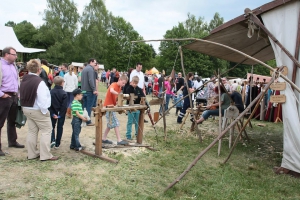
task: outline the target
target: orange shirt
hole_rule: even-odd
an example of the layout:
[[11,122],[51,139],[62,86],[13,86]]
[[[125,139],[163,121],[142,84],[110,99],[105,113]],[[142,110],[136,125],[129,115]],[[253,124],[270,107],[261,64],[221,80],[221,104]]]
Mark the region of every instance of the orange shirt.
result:
[[121,87],[117,85],[117,82],[113,82],[115,83],[112,83],[109,87],[107,91],[105,100],[103,106],[112,105],[116,105],[117,97],[117,95],[111,93],[110,90],[112,87],[116,92],[120,93],[121,91]]

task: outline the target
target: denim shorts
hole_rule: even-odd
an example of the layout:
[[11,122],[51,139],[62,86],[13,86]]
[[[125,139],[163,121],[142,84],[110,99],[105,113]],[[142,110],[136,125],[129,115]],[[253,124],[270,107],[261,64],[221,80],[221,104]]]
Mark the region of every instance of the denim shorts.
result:
[[116,116],[116,112],[106,112],[107,126],[107,127],[111,129],[117,127],[121,126],[120,125],[120,124]]

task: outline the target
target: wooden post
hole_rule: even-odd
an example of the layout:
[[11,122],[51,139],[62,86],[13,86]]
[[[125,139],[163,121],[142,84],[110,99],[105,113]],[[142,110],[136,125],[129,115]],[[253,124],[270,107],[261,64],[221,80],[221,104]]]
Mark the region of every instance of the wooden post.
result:
[[[221,79],[219,71],[219,68],[218,70],[218,95],[219,99],[218,97],[219,103],[219,136],[222,132],[222,120],[221,105]],[[221,137],[219,141],[218,152],[218,156],[220,155],[222,142],[222,138]],[[227,120],[226,118],[224,123],[223,121],[223,124],[224,128],[225,128],[227,124]],[[225,89],[226,91],[226,88]]]
[[95,145],[95,154],[99,156],[103,155],[102,154],[102,126],[102,113],[100,111],[103,106],[102,101],[101,99],[98,99],[98,105],[95,110],[95,127],[95,140],[96,138]]
[[118,163],[118,160],[113,159],[102,155],[102,117],[104,113],[105,115],[105,110],[102,114],[102,107],[103,109],[102,100],[100,99],[98,99],[98,105],[95,109],[94,107],[93,109],[95,116],[95,153],[89,152],[85,150],[81,150],[80,152],[87,155],[102,159],[103,160],[113,163]]
[[[138,129],[137,142],[138,144],[142,144],[143,137],[144,123],[144,117],[145,109],[140,109],[139,122],[138,127],[140,128]],[[141,101],[140,103],[141,105],[145,105],[145,99],[146,99],[145,97],[141,97]]]

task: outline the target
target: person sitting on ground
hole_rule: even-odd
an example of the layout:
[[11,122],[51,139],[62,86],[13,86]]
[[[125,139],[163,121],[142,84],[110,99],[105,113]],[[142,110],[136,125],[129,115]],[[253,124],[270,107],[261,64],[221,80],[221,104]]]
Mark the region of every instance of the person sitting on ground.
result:
[[85,147],[83,146],[81,146],[79,139],[79,135],[81,131],[81,127],[82,121],[86,122],[87,120],[83,115],[82,104],[78,101],[82,100],[83,97],[81,89],[74,89],[73,92],[74,99],[72,102],[71,106],[72,114],[73,118],[71,123],[72,127],[72,135],[71,140],[70,149],[74,149],[76,151],[80,151],[85,149]]
[[[66,113],[68,105],[68,101],[67,94],[63,89],[64,82],[64,78],[60,76],[56,76],[54,79],[54,84],[55,84],[54,88],[50,91],[51,97],[51,105],[49,109],[52,125],[51,148],[55,146],[55,149],[58,149],[60,145],[61,139],[63,132],[63,128],[65,120]],[[55,128],[57,122],[57,134],[55,138]]]
[[[204,111],[200,119],[196,121],[197,124],[201,123],[207,119],[210,115],[214,116],[218,116],[219,114],[219,109],[215,109],[211,110],[212,107],[217,107],[219,106],[219,102],[211,104],[206,107],[207,109],[208,110]],[[230,98],[223,87],[221,87],[221,107],[222,117],[224,114],[224,110],[228,108],[229,107],[231,102]],[[215,93],[218,94],[218,87],[215,87]]]
[[[128,112],[128,116],[127,127],[126,136],[127,140],[132,140],[131,134],[132,130],[132,126],[134,123],[135,127],[135,136],[137,136],[138,132],[138,124],[140,112],[140,110],[138,110],[134,111]],[[142,89],[137,86],[139,81],[139,77],[138,76],[134,76],[132,79],[132,80],[129,87],[127,87],[126,94],[130,94],[133,93],[138,97],[134,100],[134,104],[140,104],[141,98],[141,97],[145,97],[145,95]]]
[[[110,112],[106,112],[107,125],[107,129],[106,127],[102,140],[102,143],[107,144],[112,144],[112,141],[108,140],[107,141],[107,136],[110,130],[114,128],[117,139],[117,145],[127,145],[128,143],[127,141],[123,140],[121,140],[119,129],[120,124],[116,116],[116,112],[108,111]],[[105,107],[109,105],[112,106],[116,106],[117,96],[120,92],[121,94],[121,88],[127,83],[128,79],[127,75],[123,75],[119,78],[118,82],[113,82],[109,87],[105,96],[106,97],[103,106]]]

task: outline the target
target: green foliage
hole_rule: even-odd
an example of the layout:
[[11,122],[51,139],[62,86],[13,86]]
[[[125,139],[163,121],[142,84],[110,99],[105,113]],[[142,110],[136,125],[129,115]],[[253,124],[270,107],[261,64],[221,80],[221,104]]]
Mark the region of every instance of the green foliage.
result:
[[[171,30],[167,30],[163,38],[203,38],[209,34],[209,30],[215,28],[223,23],[223,18],[220,18],[218,13],[216,13],[213,19],[208,26],[202,17],[197,18],[189,13],[188,14],[188,19],[184,22],[179,22],[178,26],[174,26]],[[187,50],[183,48],[184,62],[183,62],[186,72],[198,72],[198,74],[204,77],[208,77],[214,73],[218,68],[222,69],[226,69],[228,62],[217,58],[212,57],[192,51]],[[175,71],[182,71],[180,55],[177,60],[174,66],[174,64],[179,45],[180,47],[190,43],[190,41],[164,41],[160,43],[159,51],[160,49],[160,54],[158,58],[158,64],[157,68],[160,70],[165,70],[167,74],[171,73],[172,68],[174,67]]]
[[75,39],[77,32],[77,27],[79,20],[79,15],[77,11],[77,8],[74,2],[69,0],[62,1],[58,0],[47,0],[47,8],[44,12],[44,19],[45,23],[40,27],[39,32],[37,36],[38,41],[46,46],[47,50],[42,56],[47,59],[51,62],[54,63],[71,62],[76,48],[74,45]]

